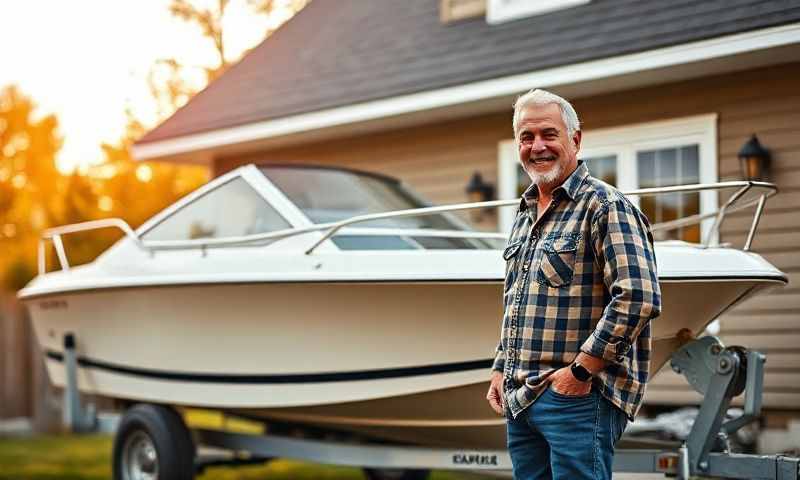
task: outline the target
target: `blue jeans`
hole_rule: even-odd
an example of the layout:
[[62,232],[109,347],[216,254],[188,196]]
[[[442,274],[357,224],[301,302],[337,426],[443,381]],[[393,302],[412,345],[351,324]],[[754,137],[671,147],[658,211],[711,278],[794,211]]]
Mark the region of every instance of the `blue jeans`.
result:
[[508,418],[507,429],[508,448],[513,467],[514,480],[540,480],[544,479],[567,480],[599,480],[611,478],[614,447],[627,425],[627,418],[623,411],[609,402],[593,387],[588,395],[579,397],[565,396],[555,392],[549,386],[536,401],[514,419]]

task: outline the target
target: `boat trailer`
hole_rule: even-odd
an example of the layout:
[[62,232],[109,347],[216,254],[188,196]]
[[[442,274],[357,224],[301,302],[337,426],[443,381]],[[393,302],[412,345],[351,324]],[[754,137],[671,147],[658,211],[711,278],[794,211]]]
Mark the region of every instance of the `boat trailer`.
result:
[[[325,464],[362,467],[370,479],[394,478],[407,479],[423,479],[431,469],[480,472],[499,472],[512,470],[508,451],[421,447],[382,443],[350,443],[322,438],[300,438],[270,434],[257,435],[205,429],[188,430],[181,418],[171,407],[138,403],[123,415],[115,440],[114,465],[115,478],[137,478],[136,473],[180,471],[176,478],[190,479],[209,466],[263,463],[275,458],[288,458]],[[730,451],[728,437],[744,426],[757,420],[761,414],[765,355],[740,347],[726,347],[715,336],[706,336],[689,342],[672,354],[671,367],[675,372],[683,375],[691,386],[704,397],[698,415],[686,440],[678,448],[633,449],[617,448],[613,468],[614,472],[659,473],[685,480],[691,477],[770,480],[800,480],[800,458],[778,455],[737,454]],[[84,432],[99,424],[93,409],[80,406],[77,384],[78,359],[75,353],[75,338],[68,334],[65,338],[65,362],[67,381],[64,422],[68,430]],[[744,408],[741,416],[725,422],[725,416],[732,399],[744,393]],[[196,445],[226,450],[226,456],[197,454]]]

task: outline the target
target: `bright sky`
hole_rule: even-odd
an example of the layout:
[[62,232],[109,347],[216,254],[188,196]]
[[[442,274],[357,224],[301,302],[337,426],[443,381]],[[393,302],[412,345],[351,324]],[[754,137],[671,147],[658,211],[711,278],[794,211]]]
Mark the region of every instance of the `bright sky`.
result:
[[[86,0],[74,1],[52,0],[5,0],[0,21],[0,44],[3,48],[0,64],[0,86],[15,83],[39,105],[38,114],[56,113],[65,142],[58,159],[59,170],[69,171],[76,167],[98,162],[101,158],[100,142],[114,142],[121,135],[126,121],[124,112],[127,104],[143,119],[153,119],[154,105],[149,96],[146,79],[150,67],[159,58],[174,57],[189,65],[212,65],[214,57],[213,44],[203,38],[196,27],[171,16],[168,9],[169,0]],[[225,16],[226,50],[236,56],[242,51],[259,43],[270,23],[264,15],[254,15],[245,0],[232,0]],[[194,5],[207,5],[215,0],[198,0]]]

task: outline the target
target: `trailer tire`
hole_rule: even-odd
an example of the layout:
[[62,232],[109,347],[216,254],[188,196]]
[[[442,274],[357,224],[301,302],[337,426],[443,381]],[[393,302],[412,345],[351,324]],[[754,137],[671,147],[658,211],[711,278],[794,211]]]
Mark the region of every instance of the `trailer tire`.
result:
[[364,471],[367,480],[427,480],[430,475],[430,471],[425,469],[375,469],[365,468]]
[[195,448],[190,434],[179,414],[172,409],[164,406],[148,404],[137,404],[126,412],[121,420],[114,439],[113,450],[113,480],[131,480],[135,478],[147,478],[147,474],[153,474],[155,478],[182,480],[193,480],[195,475]]

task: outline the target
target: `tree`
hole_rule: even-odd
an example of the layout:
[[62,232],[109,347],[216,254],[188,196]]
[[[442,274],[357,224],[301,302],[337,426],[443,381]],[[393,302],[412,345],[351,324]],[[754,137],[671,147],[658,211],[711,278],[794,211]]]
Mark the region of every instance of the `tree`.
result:
[[[0,268],[5,286],[14,289],[22,288],[36,273],[37,242],[45,228],[107,217],[120,217],[135,228],[163,208],[194,189],[206,180],[207,172],[199,167],[167,165],[135,162],[131,156],[131,145],[149,129],[128,110],[126,129],[119,140],[102,145],[104,160],[100,165],[91,167],[86,175],[76,173],[61,175],[56,168],[55,160],[62,143],[55,115],[47,115],[37,119],[35,103],[13,85],[0,90]],[[201,88],[218,77],[245,52],[232,53],[226,50],[223,21],[230,0],[218,0],[213,8],[200,8],[191,0],[172,0],[169,9],[174,16],[198,27],[203,38],[209,40],[214,50],[216,60],[212,65],[188,66],[176,58],[164,58],[155,62],[146,78],[160,119],[164,119],[185,103]],[[121,236],[120,232],[111,229],[63,237],[70,264],[89,262]],[[307,4],[309,0],[247,0],[256,13],[271,16],[280,14],[280,19],[265,28],[265,36],[271,34],[281,21],[285,21]],[[203,73],[201,82],[191,82],[189,73],[200,69]]]
[[204,9],[197,7],[187,0],[173,0],[169,8],[172,15],[182,19],[187,22],[194,24],[200,28],[204,37],[212,41],[218,58],[218,62],[216,66],[206,67],[208,82],[212,81],[232,63],[226,57],[222,23],[229,0],[217,0],[217,9]]
[[[171,14],[189,24],[196,26],[204,39],[209,41],[212,46],[215,59],[211,65],[187,65],[174,57],[158,59],[149,72],[147,81],[151,94],[156,101],[159,115],[164,118],[183,105],[195,94],[207,84],[216,79],[247,52],[230,52],[226,50],[224,20],[229,4],[229,0],[218,0],[213,8],[198,7],[192,0],[172,0],[169,9]],[[268,37],[283,23],[307,5],[311,0],[248,0],[248,4],[255,13],[274,20],[266,23],[264,38]],[[205,82],[198,84],[190,81],[191,73],[199,70],[204,73]]]
[[55,157],[63,142],[58,132],[58,121],[53,114],[37,119],[35,102],[12,84],[0,89],[0,267],[3,273],[3,283],[9,288],[18,289],[34,275],[36,245],[42,229],[52,224],[59,211],[59,202],[53,199],[61,187],[55,161]]
[[[105,169],[114,172],[110,177],[97,173],[91,176],[105,179],[98,182],[103,208],[109,215],[123,217],[132,225],[137,226],[157,211],[198,186],[206,177],[204,172],[195,167],[177,166],[154,163],[137,163],[131,158],[130,147],[148,128],[133,115],[130,107],[127,112],[127,127],[121,139],[115,143],[102,145],[105,161],[96,170]],[[191,66],[176,58],[158,59],[148,73],[147,82],[159,116],[163,120],[187,102],[198,90],[217,78],[245,52],[232,53],[226,50],[223,22],[229,5],[229,0],[217,0],[211,8],[200,7],[190,0],[172,0],[168,9],[173,16],[197,27],[203,39],[208,40],[213,49],[215,61],[210,65]],[[309,0],[247,0],[249,4],[257,14],[270,16],[282,11],[281,21],[285,21],[307,4]],[[195,85],[190,79],[190,73],[199,69],[204,72],[204,82]],[[265,30],[265,36],[271,34],[278,26],[274,26]]]
[[311,0],[248,0],[248,2],[255,12],[270,17],[281,14],[283,16],[268,27],[265,33],[265,37],[271,35],[280,25],[309,4]]
[[[226,57],[223,29],[223,19],[230,0],[217,0],[216,8],[200,8],[188,0],[172,0],[169,9],[172,15],[190,24],[197,26],[204,38],[211,41],[216,60],[212,65],[195,66],[186,64],[173,57],[158,59],[149,71],[147,79],[150,92],[156,102],[159,116],[165,118],[188,101],[202,87],[215,79],[233,62]],[[205,82],[201,85],[194,84],[188,78],[191,70],[200,70],[204,72]]]
[[[91,168],[89,173],[95,180],[99,206],[106,216],[122,218],[135,228],[162,209],[198,187],[207,180],[207,172],[205,168],[196,166],[183,166],[146,162],[137,162],[130,155],[132,144],[144,133],[144,126],[128,110],[126,128],[122,137],[116,142],[101,145],[105,160],[101,165]],[[104,174],[101,170],[108,170],[111,174]]]

